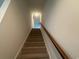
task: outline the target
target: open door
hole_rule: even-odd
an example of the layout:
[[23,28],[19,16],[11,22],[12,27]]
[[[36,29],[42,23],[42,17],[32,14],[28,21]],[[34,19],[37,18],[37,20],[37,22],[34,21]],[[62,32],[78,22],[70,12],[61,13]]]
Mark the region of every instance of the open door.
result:
[[36,28],[40,29],[41,27],[41,13],[39,12],[33,12],[32,15],[32,28],[35,28],[38,29]]
[[40,22],[40,16],[36,17],[36,16],[33,17],[34,21],[34,28],[40,28],[41,27]]

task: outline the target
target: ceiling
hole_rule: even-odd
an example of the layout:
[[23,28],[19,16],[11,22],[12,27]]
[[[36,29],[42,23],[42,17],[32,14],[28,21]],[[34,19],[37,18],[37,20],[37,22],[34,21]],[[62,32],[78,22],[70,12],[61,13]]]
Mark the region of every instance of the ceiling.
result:
[[42,10],[44,6],[46,0],[27,0],[28,6],[29,6],[31,10],[37,9],[38,10]]

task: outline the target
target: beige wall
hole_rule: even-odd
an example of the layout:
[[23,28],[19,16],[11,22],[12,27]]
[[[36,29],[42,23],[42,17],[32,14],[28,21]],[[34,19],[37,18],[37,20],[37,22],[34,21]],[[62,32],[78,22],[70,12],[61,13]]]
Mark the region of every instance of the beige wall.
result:
[[53,3],[53,0],[48,0],[45,6],[44,12],[44,16],[43,21],[44,25],[50,33],[60,45],[63,49],[64,47],[65,52],[66,50],[67,55],[73,59],[79,59],[79,55],[78,50],[79,52],[79,45],[78,47],[79,43],[79,1],[77,0],[59,0],[55,2],[57,3]]
[[27,34],[28,35],[31,28],[30,25],[31,27],[30,21],[27,14],[28,14],[28,12],[26,0],[11,0],[11,2],[9,6],[3,19],[1,23],[0,24],[0,59],[14,59],[14,58],[18,52],[21,47],[23,42],[26,38]]

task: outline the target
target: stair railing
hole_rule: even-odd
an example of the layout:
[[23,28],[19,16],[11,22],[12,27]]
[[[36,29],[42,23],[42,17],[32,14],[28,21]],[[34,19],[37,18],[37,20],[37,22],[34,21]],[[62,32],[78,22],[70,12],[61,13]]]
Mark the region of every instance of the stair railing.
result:
[[49,37],[52,42],[59,53],[61,55],[62,59],[69,59],[68,55],[67,55],[63,49],[63,48],[60,47],[60,46],[50,34],[42,24],[41,25],[42,27],[45,31]]

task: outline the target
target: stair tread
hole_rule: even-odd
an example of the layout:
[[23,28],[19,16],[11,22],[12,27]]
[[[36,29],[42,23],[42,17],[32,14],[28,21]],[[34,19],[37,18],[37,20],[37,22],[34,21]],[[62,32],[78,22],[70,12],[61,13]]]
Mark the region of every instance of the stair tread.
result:
[[48,57],[48,54],[44,53],[38,53],[34,54],[35,53],[31,54],[23,54],[22,57],[25,58],[41,58]]
[[46,48],[44,47],[31,47],[27,48],[28,47],[24,48],[23,49],[22,53],[24,54],[35,53],[47,53]]
[[[35,57],[37,58],[28,58],[29,59],[50,59],[47,57],[41,57],[43,58],[39,57],[41,58]],[[22,59],[26,59],[26,58],[22,58]]]
[[45,42],[43,40],[39,40],[35,39],[35,40],[30,39],[26,41],[29,42]]
[[45,43],[43,42],[28,42],[24,44],[24,47],[40,47],[45,46]]
[[18,59],[49,59],[49,56],[47,52],[43,38],[41,33],[40,29],[32,29],[32,30],[27,39],[22,49],[20,58]]

